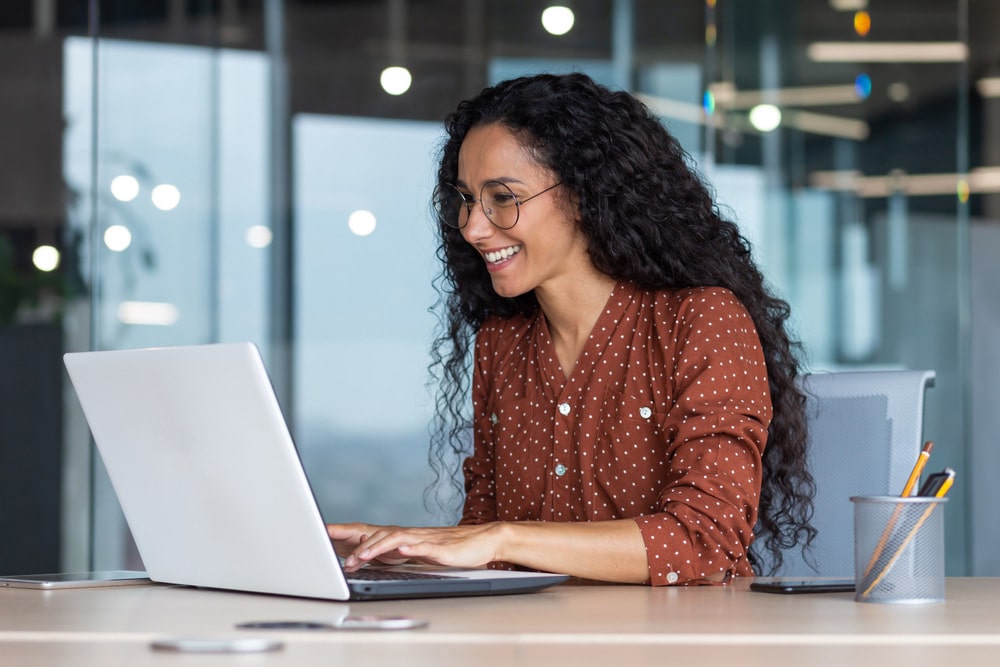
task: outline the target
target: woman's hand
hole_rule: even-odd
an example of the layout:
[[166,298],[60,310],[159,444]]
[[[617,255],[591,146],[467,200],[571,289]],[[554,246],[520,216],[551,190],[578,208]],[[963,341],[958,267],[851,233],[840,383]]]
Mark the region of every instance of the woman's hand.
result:
[[431,564],[471,568],[484,566],[500,557],[502,523],[445,527],[413,528],[352,523],[348,524],[327,524],[327,530],[337,553],[345,558],[344,570],[352,572],[373,561],[385,564],[397,564],[409,561]]

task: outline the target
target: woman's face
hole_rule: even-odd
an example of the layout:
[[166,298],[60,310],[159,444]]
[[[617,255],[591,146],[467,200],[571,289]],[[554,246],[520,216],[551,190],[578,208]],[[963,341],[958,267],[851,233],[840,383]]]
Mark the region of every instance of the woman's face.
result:
[[[542,193],[559,181],[557,176],[537,163],[509,130],[500,124],[473,127],[468,133],[459,150],[457,188],[477,200],[461,233],[466,241],[478,251],[489,271],[494,289],[500,296],[513,297],[535,290],[557,289],[565,282],[572,285],[582,271],[592,271],[584,237],[574,218],[569,215],[572,205],[566,201],[567,191],[560,186]],[[516,225],[509,229],[499,229],[487,218],[479,201],[483,185],[491,180],[505,183],[521,203]]]

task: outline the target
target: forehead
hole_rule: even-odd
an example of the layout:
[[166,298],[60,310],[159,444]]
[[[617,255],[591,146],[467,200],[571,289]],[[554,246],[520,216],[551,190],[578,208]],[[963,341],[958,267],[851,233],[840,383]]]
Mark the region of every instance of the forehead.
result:
[[467,134],[460,148],[458,159],[458,180],[469,186],[483,183],[488,180],[513,180],[527,183],[545,175],[546,169],[540,165],[512,131],[498,124],[473,127]]

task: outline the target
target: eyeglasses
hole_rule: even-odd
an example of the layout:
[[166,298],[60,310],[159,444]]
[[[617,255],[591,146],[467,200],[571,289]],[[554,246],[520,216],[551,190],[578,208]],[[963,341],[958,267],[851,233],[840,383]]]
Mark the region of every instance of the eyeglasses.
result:
[[515,226],[519,219],[520,207],[529,201],[557,187],[561,181],[533,195],[520,199],[504,182],[488,181],[483,185],[478,200],[468,193],[464,192],[454,185],[448,184],[439,190],[439,205],[448,225],[457,229],[464,228],[468,223],[474,204],[478,201],[488,220],[497,228],[506,230]]

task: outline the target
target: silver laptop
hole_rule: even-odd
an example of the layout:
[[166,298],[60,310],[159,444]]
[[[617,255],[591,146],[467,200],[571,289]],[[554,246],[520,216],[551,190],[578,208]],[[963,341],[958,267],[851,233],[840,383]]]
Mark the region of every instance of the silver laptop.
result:
[[[257,348],[251,342],[65,354],[64,361],[150,580],[158,582],[335,600],[505,594],[535,591],[566,580],[567,576],[542,573],[430,568],[416,566],[370,567],[346,576],[334,550]],[[352,517],[330,517],[340,522]]]

